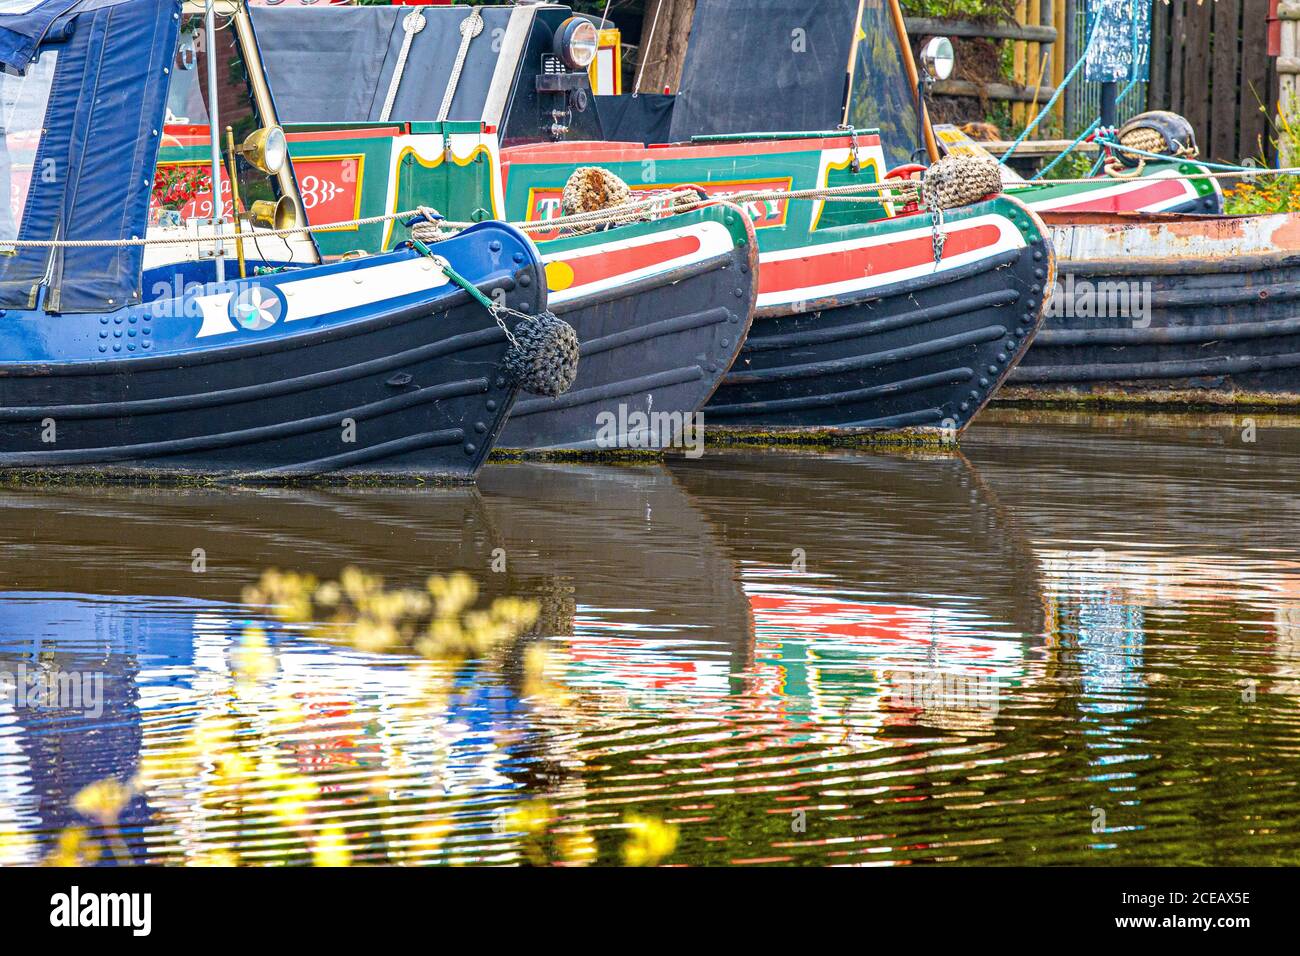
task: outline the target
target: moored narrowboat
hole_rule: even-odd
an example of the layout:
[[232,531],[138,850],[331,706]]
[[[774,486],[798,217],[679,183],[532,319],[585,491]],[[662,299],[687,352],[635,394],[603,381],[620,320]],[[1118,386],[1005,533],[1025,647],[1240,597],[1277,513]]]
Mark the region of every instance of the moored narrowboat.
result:
[[[268,91],[255,77],[251,27],[240,5],[216,4],[226,24],[217,32],[213,15],[166,0],[58,0],[0,16],[4,62],[16,98],[5,137],[9,228],[0,239],[12,252],[0,259],[0,469],[26,474],[71,471],[100,475],[293,477],[331,473],[470,479],[489,453],[519,390],[507,363],[523,326],[546,307],[543,266],[530,239],[507,225],[486,222],[438,246],[438,256],[414,241],[381,255],[323,264],[311,235],[291,231],[303,203]],[[168,113],[176,103],[178,66],[199,76],[190,104],[215,132],[228,123],[227,150],[213,134],[210,171],[231,169],[229,206],[186,219],[168,207],[179,185],[155,167]]]
[[[594,27],[560,7],[367,7],[349,8],[250,7],[268,80],[296,162],[314,181],[307,217],[316,222],[371,216],[422,205],[460,223],[505,215],[500,136],[542,136],[537,122],[583,129],[583,110],[554,117],[565,96],[582,91],[573,85],[595,47],[582,45],[592,37],[565,26]],[[529,396],[516,405],[501,437],[503,449],[637,449],[676,444],[731,367],[749,330],[757,287],[757,249],[749,219],[739,210],[714,207],[535,236],[545,265],[550,307],[576,329],[582,358],[574,387],[562,397]],[[348,232],[320,234],[327,256],[389,248],[405,236],[399,226],[382,223]],[[168,155],[178,163],[199,161],[198,152],[174,148]],[[339,36],[348,36],[346,56],[338,50]],[[543,89],[549,84],[565,87],[559,95]],[[536,46],[545,32],[545,53]]]
[[[1189,125],[1172,113],[1143,113],[1106,138],[1111,172],[1085,180],[1008,182],[1004,192],[1029,207],[1048,226],[1059,270],[1043,329],[997,396],[998,401],[1164,403],[1219,405],[1300,406],[1300,343],[1293,323],[1295,244],[1300,215],[1224,216],[1220,183],[1201,162]],[[729,94],[748,106],[725,115],[738,128],[773,131],[787,129],[792,115],[825,119],[838,110],[844,76],[837,57],[797,57],[774,46],[761,60],[764,69],[743,70],[751,32],[771,36],[795,21],[770,16],[770,5],[738,1],[697,6],[680,94],[669,106],[669,126],[677,135],[698,130],[700,119],[719,115],[713,104]],[[891,74],[898,89],[915,89],[918,72],[897,0],[841,0],[823,5],[798,24],[815,50],[835,35],[855,35],[853,62],[871,56],[868,73],[850,72],[850,87],[867,95],[851,96],[844,122],[881,128],[886,150],[901,164],[909,150],[958,154],[907,96],[886,90]],[[732,57],[728,67],[703,84],[690,68],[697,47],[701,59],[713,52]],[[716,23],[750,24],[730,38]],[[1124,143],[1160,144],[1137,152]],[[772,101],[789,109],[764,109]],[[744,77],[727,82],[729,71]]]
[[[921,429],[954,435],[967,425],[1013,368],[1038,327],[1055,267],[1044,227],[1033,213],[993,185],[942,211],[876,194],[863,187],[905,186],[914,167],[912,142],[888,143],[866,122],[843,126],[843,71],[834,115],[805,109],[796,97],[783,115],[796,134],[727,136],[744,123],[756,72],[769,59],[762,43],[789,42],[788,32],[744,35],[745,69],[717,48],[721,35],[745,25],[746,11],[724,11],[692,34],[687,83],[668,126],[650,120],[665,113],[665,97],[594,97],[585,68],[564,59],[576,18],[564,6],[522,6],[479,9],[477,14],[500,31],[499,57],[482,35],[461,27],[476,15],[465,8],[422,12],[426,26],[408,33],[413,14],[392,7],[254,11],[278,103],[290,118],[334,129],[298,129],[326,157],[348,150],[357,150],[392,116],[409,122],[397,135],[414,137],[418,124],[468,119],[499,144],[503,174],[502,215],[532,228],[567,211],[563,193],[577,169],[595,166],[622,179],[632,197],[687,187],[719,202],[739,197],[754,225],[758,248],[757,314],[739,357],[704,410],[712,434],[725,427],[739,437],[791,428],[841,434]],[[907,77],[863,65],[849,106],[881,96],[917,107]],[[324,60],[329,38],[345,33],[378,45],[374,53],[334,65]],[[825,39],[842,66],[849,63],[853,43],[832,31]],[[413,184],[432,161],[427,151],[404,159]],[[793,4],[776,12],[830,24],[822,13]],[[393,196],[400,175],[371,187]],[[688,95],[693,89],[718,93],[702,105]],[[533,231],[545,255],[554,232]],[[453,64],[460,61],[458,87],[448,88]],[[475,87],[476,71],[492,74],[491,83]],[[841,186],[859,189],[856,196],[836,195]],[[331,119],[360,123],[347,132]],[[446,126],[430,131],[447,140]]]

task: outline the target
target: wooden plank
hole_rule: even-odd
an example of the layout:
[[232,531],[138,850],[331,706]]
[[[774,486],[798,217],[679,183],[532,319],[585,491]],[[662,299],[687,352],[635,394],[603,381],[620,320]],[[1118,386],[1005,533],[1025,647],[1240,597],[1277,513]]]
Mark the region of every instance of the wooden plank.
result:
[[1229,163],[1238,161],[1238,157],[1239,63],[1241,0],[1218,0],[1213,5],[1211,68],[1209,145],[1211,158]]
[[1043,86],[1038,88],[1000,83],[982,83],[965,80],[937,81],[933,86],[933,93],[937,95],[972,97],[983,97],[994,100],[1006,101],[1023,105],[1036,99],[1041,103],[1046,101],[1054,91],[1053,87]]
[[[1278,122],[1279,127],[1283,124],[1282,116],[1291,117],[1295,116],[1297,82],[1296,75],[1288,72],[1279,76],[1277,99],[1270,115],[1279,117]],[[1297,41],[1297,33],[1300,33],[1300,24],[1295,21],[1284,21],[1281,26],[1281,55],[1278,60],[1291,60],[1296,58],[1300,45]],[[1283,165],[1293,166],[1297,159],[1290,148],[1290,144],[1284,141],[1280,144],[1279,159]]]
[[932,18],[906,17],[905,22],[909,35],[914,39],[924,36],[940,36],[977,38],[1031,40],[1037,42],[1053,43],[1057,38],[1057,29],[1050,26],[1027,26],[1016,23],[976,23],[965,21]]
[[1184,51],[1183,64],[1184,78],[1182,104],[1177,111],[1182,113],[1189,122],[1203,151],[1209,151],[1209,97],[1207,88],[1210,66],[1209,52],[1214,4],[1204,4],[1186,3],[1184,14]]
[[[1027,85],[1029,81],[1027,68],[1027,50],[1025,41],[1017,40],[1013,42],[1013,82],[1016,86],[1023,87]],[[1011,115],[1012,121],[1018,129],[1023,128],[1027,121],[1025,104],[1020,101],[1013,101]],[[1026,8],[1027,0],[1017,0],[1015,8],[1015,21],[1023,25],[1026,21]]]
[[1168,55],[1168,30],[1169,8],[1166,4],[1155,3],[1152,10],[1149,64],[1148,99],[1148,109],[1167,109]]
[[1268,156],[1269,80],[1269,59],[1267,55],[1267,16],[1270,0],[1244,0],[1242,20],[1242,55],[1239,112],[1239,152],[1242,159],[1249,157],[1264,158]]
[[[1065,22],[1067,5],[1066,0],[1051,0],[1054,28],[1057,35],[1052,50],[1051,84],[1059,89],[1064,79],[1066,54],[1066,43]],[[1057,100],[1055,114],[1058,125],[1063,131],[1065,119],[1065,96]]]
[[1184,51],[1186,38],[1185,33],[1186,25],[1183,4],[1177,3],[1171,5],[1169,35],[1170,33],[1168,104],[1170,110],[1185,115],[1183,96],[1185,69]]

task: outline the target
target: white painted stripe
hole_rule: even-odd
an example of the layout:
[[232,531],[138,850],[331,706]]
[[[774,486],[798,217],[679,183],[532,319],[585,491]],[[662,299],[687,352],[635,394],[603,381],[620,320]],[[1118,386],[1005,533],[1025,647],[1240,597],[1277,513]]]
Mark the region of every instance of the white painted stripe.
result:
[[[321,275],[310,269],[302,270],[303,279],[290,279],[275,283],[285,296],[287,305],[284,323],[320,317],[366,306],[382,307],[386,302],[447,285],[449,281],[432,260],[423,257],[370,266],[363,265],[349,271]],[[228,316],[228,306],[232,292],[224,292],[196,297],[196,301],[204,319],[196,337],[201,338],[237,331]]]

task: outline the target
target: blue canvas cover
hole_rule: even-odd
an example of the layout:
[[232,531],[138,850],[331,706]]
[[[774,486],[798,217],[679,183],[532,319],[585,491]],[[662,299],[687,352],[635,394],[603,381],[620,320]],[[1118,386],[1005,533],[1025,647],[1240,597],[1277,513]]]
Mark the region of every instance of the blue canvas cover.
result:
[[[58,51],[43,134],[36,154],[18,239],[115,240],[145,235],[171,65],[174,60],[181,4],[173,0],[47,0],[25,14],[0,15],[0,54],[7,72],[22,72],[43,48]],[[49,285],[48,312],[110,311],[141,301],[139,286],[143,255],[141,246],[56,249],[26,248],[0,259],[0,308],[35,308],[40,285]]]
[[30,0],[26,4],[21,2],[12,5],[18,12],[0,15],[0,70],[15,75],[23,75],[31,62],[36,56],[39,45],[44,41],[52,42],[61,38],[70,21],[64,15],[79,4],[79,0]]

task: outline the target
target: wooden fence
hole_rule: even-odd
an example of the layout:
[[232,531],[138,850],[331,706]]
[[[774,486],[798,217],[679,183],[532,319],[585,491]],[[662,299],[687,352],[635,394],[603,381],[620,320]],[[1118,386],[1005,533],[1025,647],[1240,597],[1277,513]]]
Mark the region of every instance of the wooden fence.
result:
[[1231,162],[1274,155],[1269,123],[1276,110],[1278,86],[1276,66],[1268,54],[1269,0],[1173,0],[1169,4],[1157,3],[1153,7],[1151,68],[1147,108],[1172,110],[1186,117],[1194,128],[1203,158]]
[[[1275,66],[1278,76],[1276,107],[1272,114],[1279,116],[1279,124],[1291,125],[1300,121],[1300,3],[1295,0],[1279,0],[1276,11],[1277,21],[1277,55]],[[1293,166],[1300,162],[1300,145],[1290,137],[1283,137],[1278,149],[1280,163],[1285,166]]]

